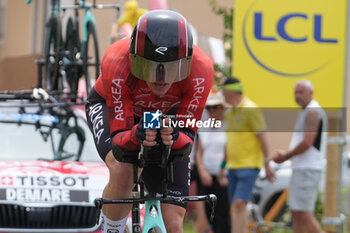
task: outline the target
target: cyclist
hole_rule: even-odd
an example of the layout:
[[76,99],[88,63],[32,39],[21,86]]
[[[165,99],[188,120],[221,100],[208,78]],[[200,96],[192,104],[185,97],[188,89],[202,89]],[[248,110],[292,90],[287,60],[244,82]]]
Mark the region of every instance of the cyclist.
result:
[[[155,148],[160,144],[171,145],[173,150],[186,152],[191,145],[197,129],[196,125],[191,124],[186,127],[180,128],[174,124],[170,127],[159,129],[144,129],[142,116],[144,111],[155,111],[159,110],[166,115],[176,115],[178,121],[187,121],[186,116],[192,121],[200,120],[207,97],[212,87],[213,77],[213,67],[210,60],[203,51],[193,44],[191,29],[185,18],[178,13],[168,10],[154,10],[146,13],[140,17],[134,28],[131,38],[125,38],[112,44],[107,50],[101,63],[101,74],[91,92],[86,107],[87,118],[94,137],[95,143],[101,157],[105,162],[109,170],[109,181],[103,192],[103,198],[130,198],[133,185],[133,166],[122,153],[126,151],[139,151],[141,144]],[[104,205],[102,209],[102,219],[104,232],[123,232],[131,205]],[[174,162],[174,182],[168,185],[168,196],[179,196],[188,195],[189,185],[189,159]],[[162,204],[162,214],[168,232],[182,232],[182,225],[185,213],[185,205]],[[161,172],[159,167],[147,166],[142,170],[142,176],[148,191],[161,193]]]

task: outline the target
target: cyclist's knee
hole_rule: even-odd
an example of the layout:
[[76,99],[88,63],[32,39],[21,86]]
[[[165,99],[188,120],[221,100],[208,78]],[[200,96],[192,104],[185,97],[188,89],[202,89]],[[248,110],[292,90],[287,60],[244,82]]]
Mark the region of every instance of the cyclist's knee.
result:
[[118,186],[118,190],[124,190],[128,192],[131,191],[132,188],[134,184],[133,175],[133,165],[131,164],[118,162],[111,153],[109,153],[106,158],[106,164],[108,168],[109,172],[109,180],[108,184],[109,188],[113,189],[116,185]]
[[163,204],[162,207],[162,216],[163,216],[166,227],[168,233],[177,233],[182,232],[183,225],[183,221],[185,214],[186,210],[182,207],[175,205],[167,204]]
[[178,233],[183,232],[183,219],[175,219],[173,220],[172,220],[165,222],[167,233]]
[[105,160],[107,167],[109,170],[111,176],[113,175],[124,174],[128,174],[129,177],[129,173],[132,174],[133,170],[133,165],[128,163],[123,163],[116,160],[116,159],[110,151],[107,155]]

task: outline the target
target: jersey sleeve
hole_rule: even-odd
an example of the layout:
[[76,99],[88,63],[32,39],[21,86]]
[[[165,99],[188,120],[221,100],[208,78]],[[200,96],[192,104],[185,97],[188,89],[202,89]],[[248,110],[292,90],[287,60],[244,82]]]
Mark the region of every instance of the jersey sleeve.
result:
[[87,100],[85,108],[86,110],[86,116],[88,125],[93,135],[94,142],[100,156],[104,161],[107,154],[111,149],[111,143],[110,132],[108,123],[106,106],[105,101],[95,90],[96,89],[92,88]]
[[189,143],[193,143],[195,133],[197,132],[197,126],[196,122],[201,120],[206,101],[213,84],[213,79],[214,75],[213,66],[210,60],[204,52],[197,47],[195,47],[193,60],[192,63],[191,73],[189,77],[182,81],[181,88],[183,92],[183,97],[176,113],[177,120],[185,122],[185,127],[180,129],[179,139],[173,144],[172,148],[175,149],[183,148]]
[[127,40],[123,40],[120,42],[114,43],[106,52],[101,64],[101,75],[96,82],[95,87],[96,92],[106,100],[106,103],[111,135],[115,134],[115,132],[130,129],[134,126],[134,115],[130,93],[130,91],[126,83],[130,72],[128,68],[129,67],[128,50],[128,44]]
[[207,98],[212,88],[214,75],[214,72],[212,63],[208,56],[201,50],[197,47],[195,47],[195,53],[192,64],[191,73],[189,77],[184,80],[183,87],[183,98],[179,106],[177,113],[178,119],[183,121],[188,122],[187,127],[195,132],[197,131],[197,127],[195,122],[201,120],[203,111],[206,103]]
[[95,89],[98,94],[105,99],[106,107],[106,112],[112,140],[112,145],[117,144],[122,148],[126,150],[134,150],[140,145],[135,142],[132,129],[135,125],[134,118],[134,113],[132,103],[130,90],[127,84],[127,81],[130,74],[128,52],[128,47],[129,45],[128,40],[124,39],[113,44],[108,48],[103,58],[101,65],[101,75],[96,82]]

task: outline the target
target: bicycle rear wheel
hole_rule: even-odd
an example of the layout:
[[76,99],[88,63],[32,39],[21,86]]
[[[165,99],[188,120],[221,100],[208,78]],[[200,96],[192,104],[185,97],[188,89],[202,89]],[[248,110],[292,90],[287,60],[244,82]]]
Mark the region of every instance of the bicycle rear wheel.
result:
[[61,90],[63,87],[62,82],[60,82],[59,67],[59,53],[61,46],[62,41],[61,34],[61,25],[60,21],[58,17],[53,17],[55,18],[51,18],[47,24],[46,40],[44,53],[45,61],[45,85],[43,85],[48,91],[55,90]]
[[87,27],[88,34],[87,41],[84,41],[83,54],[83,66],[84,74],[86,85],[86,93],[88,94],[91,88],[91,82],[95,82],[99,76],[100,63],[99,54],[98,42],[95,25],[91,22],[88,22]]
[[80,43],[79,32],[77,26],[74,22],[74,19],[71,17],[70,16],[67,22],[66,31],[65,49],[67,50],[72,54],[79,52],[80,48]]
[[71,92],[77,93],[78,88],[79,78],[82,76],[83,70],[81,63],[80,44],[79,32],[77,27],[78,25],[74,22],[74,18],[70,17],[67,22],[66,31],[65,50],[67,54],[66,55],[71,63],[72,64],[68,66],[67,73],[67,80],[70,87]]
[[[288,204],[285,202],[278,210],[270,221],[283,223],[287,225],[285,226],[292,226],[292,218],[290,210]],[[266,206],[263,211],[263,216],[265,217],[280,197],[282,195],[283,191],[281,192],[280,192],[271,197],[269,201],[267,202]]]

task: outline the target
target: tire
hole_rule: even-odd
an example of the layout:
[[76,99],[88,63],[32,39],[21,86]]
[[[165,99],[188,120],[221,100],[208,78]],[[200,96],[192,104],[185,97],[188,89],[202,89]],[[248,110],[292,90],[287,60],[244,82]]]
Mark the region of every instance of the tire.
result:
[[[284,203],[284,204],[277,214],[276,215],[273,220],[275,222],[281,222],[287,225],[288,226],[292,226],[292,220],[291,213],[287,204],[288,203]],[[263,211],[263,215],[265,218],[265,216],[269,211],[282,193],[283,192],[279,192],[272,196],[267,203]]]
[[[77,26],[74,21],[75,20],[71,17],[70,17],[67,22],[66,31],[65,50],[67,54],[68,59],[72,62],[75,63],[80,60],[80,43],[79,32]],[[77,65],[73,65],[71,66],[67,66],[66,70],[68,85],[69,83],[70,91],[73,93],[77,93],[78,87],[79,78],[81,77],[83,72],[83,68],[81,66]]]
[[60,85],[59,74],[59,52],[62,44],[61,29],[61,25],[60,20],[56,17],[50,19],[47,25],[47,33],[44,52],[45,64],[45,84],[45,88],[50,91],[55,90],[62,90],[62,82]]
[[148,231],[148,233],[162,233],[164,232],[160,229],[162,228],[156,227],[153,228]]
[[84,41],[83,54],[83,66],[84,74],[86,85],[86,93],[88,94],[91,88],[91,81],[96,81],[99,76],[100,64],[99,53],[98,42],[95,25],[91,22],[88,22],[87,27],[88,34],[87,41]]
[[74,22],[74,19],[71,17],[70,16],[67,22],[66,31],[65,50],[67,50],[72,54],[79,52],[80,48],[80,43],[79,32],[77,26]]

